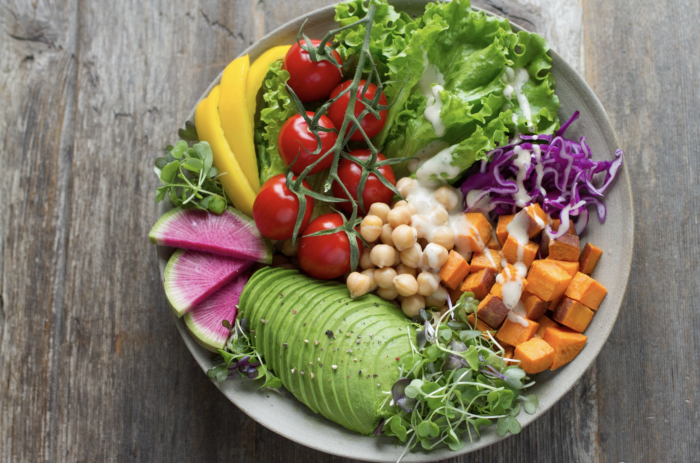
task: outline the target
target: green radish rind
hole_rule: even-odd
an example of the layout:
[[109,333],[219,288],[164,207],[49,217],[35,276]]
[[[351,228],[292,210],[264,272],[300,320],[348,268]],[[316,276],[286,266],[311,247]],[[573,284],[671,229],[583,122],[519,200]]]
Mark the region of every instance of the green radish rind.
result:
[[[255,225],[254,220],[234,208],[227,208],[222,214],[217,216],[212,213],[191,208],[176,207],[161,216],[149,232],[149,239],[153,244],[212,253],[270,264],[274,253],[274,247],[268,239],[262,236]],[[191,225],[191,220],[187,219],[187,214],[195,214],[200,221],[204,217],[213,220],[223,220],[227,214],[234,214],[235,218],[236,234],[241,235],[237,240],[245,243],[249,248],[241,250],[229,245],[225,247],[217,246],[221,243],[208,243],[200,237]],[[184,233],[191,234],[184,239],[179,239],[171,233],[176,222],[179,222],[178,226],[185,229]],[[257,250],[252,254],[251,249]]]
[[[254,346],[269,367],[295,397],[315,412],[353,431],[369,436],[381,420],[388,413],[390,397],[385,393],[398,378],[401,364],[408,370],[414,363],[409,337],[415,340],[415,330],[400,310],[392,304],[373,295],[368,295],[352,300],[346,287],[335,282],[313,280],[293,270],[266,268],[255,273],[244,289],[239,304],[242,316],[248,319]],[[334,340],[325,335],[326,330],[334,331]]]
[[[197,251],[178,249],[169,259],[164,272],[164,288],[167,299],[176,316],[181,317],[238,275],[245,271],[253,264],[249,261]],[[193,265],[184,263],[193,259],[205,261],[211,261],[207,264],[225,266],[225,271],[218,273],[207,274],[205,265]],[[196,277],[199,281],[193,284],[191,280]],[[197,291],[194,295],[191,291],[194,286]]]

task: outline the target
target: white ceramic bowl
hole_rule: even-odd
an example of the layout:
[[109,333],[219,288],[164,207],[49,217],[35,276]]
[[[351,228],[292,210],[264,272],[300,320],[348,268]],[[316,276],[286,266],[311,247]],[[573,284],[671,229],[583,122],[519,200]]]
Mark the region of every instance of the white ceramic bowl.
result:
[[[555,372],[547,371],[534,376],[537,383],[529,392],[536,394],[540,402],[534,416],[522,412],[518,418],[523,427],[533,422],[567,393],[593,362],[605,343],[613,327],[623,300],[630,271],[633,251],[634,225],[632,195],[628,172],[625,166],[609,193],[606,201],[608,212],[605,224],[599,224],[593,212],[582,242],[589,241],[605,251],[593,275],[607,287],[608,293],[585,333],[588,337],[588,343],[582,352],[569,364]],[[320,451],[349,458],[379,462],[395,462],[404,448],[394,446],[393,438],[385,437],[373,438],[357,435],[313,413],[284,389],[277,394],[259,390],[260,383],[239,379],[215,384],[235,405],[260,424],[293,441]],[[553,64],[552,68],[561,105],[559,115],[562,121],[567,120],[576,109],[581,112],[580,118],[567,132],[567,137],[577,139],[584,133],[596,159],[613,159],[613,153],[619,146],[615,133],[600,102],[587,84],[556,52],[552,51]],[[266,36],[243,52],[250,55],[251,61],[273,46],[293,43],[301,25],[306,19],[305,33],[310,37],[320,38],[329,30],[336,27],[333,6],[328,6],[291,21]],[[481,438],[458,452],[443,448],[428,452],[420,450],[407,454],[402,461],[411,462],[438,461],[474,451],[503,439],[492,426],[483,432]],[[214,365],[213,355],[201,347],[190,337],[182,320],[176,320],[176,325],[186,345],[204,371]],[[397,0],[392,2],[398,10],[417,15],[422,13],[426,1]],[[161,277],[173,249],[158,247],[158,255]],[[220,82],[220,75],[204,93],[203,98]],[[170,206],[161,202],[160,215]],[[194,120],[194,108],[188,119]],[[515,30],[521,29],[513,24]]]

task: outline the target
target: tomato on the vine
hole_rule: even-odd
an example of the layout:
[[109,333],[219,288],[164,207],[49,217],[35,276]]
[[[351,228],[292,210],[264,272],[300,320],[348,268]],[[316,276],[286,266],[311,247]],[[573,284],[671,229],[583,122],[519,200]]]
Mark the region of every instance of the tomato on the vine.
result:
[[[338,213],[328,213],[320,216],[312,221],[305,230],[300,242],[298,258],[301,268],[311,276],[320,279],[333,279],[341,276],[350,270],[351,262],[351,252],[348,234],[342,230],[332,234],[317,236],[307,236],[313,233],[325,230],[331,230],[343,225],[343,217]],[[357,237],[357,243],[361,254],[363,248],[361,240]]]
[[[328,117],[332,120],[336,127],[340,129],[346,113],[350,97],[350,92],[347,92],[330,106],[327,112]],[[361,122],[361,126],[369,138],[371,138],[379,134],[386,122],[387,116],[387,111],[383,110],[379,112],[380,120],[371,114],[367,114]],[[359,101],[366,83],[366,80],[361,80],[357,92],[357,98],[354,110],[354,115],[357,116],[365,109],[365,104]],[[351,85],[352,81],[346,81],[336,87],[330,95],[329,99],[332,99],[339,95],[343,90]],[[377,90],[377,85],[370,83],[364,93],[365,98],[372,100]],[[349,140],[360,141],[365,139],[360,131],[355,131]],[[384,94],[382,93],[379,100],[379,105],[387,106],[387,100]],[[348,129],[352,130],[352,124]]]
[[[282,127],[278,137],[279,152],[282,160],[288,166],[298,157],[291,169],[295,174],[301,174],[304,169],[315,162],[322,155],[328,152],[333,146],[337,139],[337,134],[333,132],[318,131],[322,146],[320,153],[316,155],[310,154],[317,149],[317,141],[315,137],[309,130],[308,125],[301,115],[297,114],[288,119]],[[311,170],[310,175],[331,167],[333,159],[333,153],[326,156],[323,160]],[[331,120],[324,115],[319,118],[319,125],[326,128],[336,128]],[[307,111],[307,117],[314,118],[314,112]]]
[[[331,92],[342,80],[342,75],[339,69],[328,60],[312,61],[308,52],[295,43],[288,51],[283,61],[283,69],[289,72],[290,76],[287,83],[302,102],[311,102],[326,99]],[[337,51],[332,51],[338,64],[342,65],[342,61]],[[312,46],[316,48],[322,42],[319,40],[311,40]],[[302,40],[303,44],[307,42]]]
[[[364,211],[360,210],[360,214],[368,211],[371,205],[378,202],[386,203],[390,203],[395,193],[383,184],[375,174],[372,173],[367,177],[362,194]],[[356,202],[358,198],[357,191],[362,172],[362,167],[355,162],[344,158],[338,163],[338,177]],[[390,165],[379,166],[378,170],[392,185],[396,185],[396,180],[392,169]],[[366,149],[358,149],[350,152],[349,154],[363,161],[367,159],[371,156],[371,152]],[[332,187],[333,195],[337,198],[348,198],[341,185],[334,181]],[[348,201],[337,204],[341,209],[348,212],[352,210],[352,204]],[[386,159],[383,154],[378,153],[377,160],[381,161]]]
[[[262,235],[270,239],[285,240],[292,237],[299,209],[299,199],[286,185],[286,179],[284,174],[279,174],[266,181],[257,195],[253,207],[253,214],[256,225]],[[300,235],[309,223],[314,207],[314,199],[306,195],[306,209],[300,229]],[[305,188],[312,189],[306,181],[302,181]]]

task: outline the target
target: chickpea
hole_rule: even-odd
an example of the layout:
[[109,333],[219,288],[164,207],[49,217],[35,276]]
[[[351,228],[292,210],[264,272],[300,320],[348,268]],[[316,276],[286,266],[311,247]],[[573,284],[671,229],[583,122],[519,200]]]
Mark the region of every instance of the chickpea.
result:
[[411,212],[409,208],[405,206],[401,206],[403,207],[398,207],[389,212],[388,217],[388,221],[392,228],[396,228],[400,225],[404,224],[406,225],[410,224],[411,220]]
[[394,287],[393,280],[397,275],[396,271],[390,267],[386,267],[384,268],[376,269],[374,272],[374,279],[379,288],[389,289]]
[[409,267],[401,263],[401,264],[396,267],[397,275],[401,275],[406,274],[413,276],[415,278],[417,275],[417,270],[414,268]]
[[284,241],[282,247],[282,253],[289,257],[298,255],[300,240],[301,239],[297,239],[295,245],[292,245],[292,240],[291,238]]
[[413,187],[415,186],[416,182],[415,180],[409,177],[404,177],[398,181],[396,185],[397,189],[403,197],[407,197]]
[[415,268],[419,265],[421,258],[423,254],[420,245],[416,244],[413,247],[405,250],[400,253],[401,262],[406,266],[411,268]]
[[387,224],[387,216],[391,209],[388,204],[377,202],[378,203],[373,203],[370,207],[369,211],[369,215],[372,215],[380,218],[383,224]]
[[385,244],[374,246],[370,252],[370,259],[372,263],[376,266],[380,268],[386,267],[390,267],[394,263],[396,250],[393,247]]
[[404,313],[407,317],[412,318],[419,314],[420,310],[425,308],[426,304],[425,300],[422,296],[418,295],[413,295],[404,299],[401,304],[401,308]]
[[440,309],[441,309],[446,306],[446,301],[441,301],[437,299],[436,299],[432,296],[427,296],[425,299],[427,308],[428,307],[434,307]]
[[418,289],[418,293],[422,296],[429,296],[433,294],[438,289],[439,285],[439,281],[437,277],[433,274],[429,272],[423,272],[417,277]]
[[411,219],[411,226],[416,229],[417,233],[418,239],[425,238],[429,231],[431,227],[431,225],[427,218],[421,215],[413,215]]
[[438,269],[444,265],[447,261],[448,257],[448,253],[446,249],[440,245],[433,243],[429,243],[426,247],[424,251],[424,255],[427,259],[427,263],[430,267],[434,269]]
[[379,288],[376,293],[378,296],[386,300],[391,300],[395,299],[398,295],[398,293],[394,287],[389,288]]
[[436,206],[431,213],[431,219],[434,224],[439,226],[446,225],[449,220],[449,215],[445,209],[441,206]]
[[395,255],[394,264],[391,266],[395,268],[401,264],[400,252],[396,250]]
[[434,197],[436,201],[443,205],[446,210],[450,210],[454,209],[457,205],[459,201],[459,194],[456,189],[448,185],[444,185],[437,189],[434,193]]
[[418,284],[415,277],[409,274],[402,274],[394,277],[393,282],[395,288],[400,295],[405,297],[412,296],[417,293],[418,289]]
[[411,247],[416,244],[417,238],[417,233],[416,229],[408,225],[400,225],[394,229],[392,233],[392,240],[396,248],[400,251],[402,251]]
[[368,269],[361,272],[364,275],[368,276],[370,279],[370,285],[369,292],[372,292],[376,290],[378,286],[377,285],[374,279],[374,275],[375,269]]
[[408,202],[405,200],[400,200],[396,202],[393,207],[395,209],[401,207],[408,206]]
[[360,267],[363,269],[373,269],[375,266],[372,262],[370,257],[371,253],[371,249],[369,248],[364,248],[361,255],[360,260]]
[[382,228],[381,234],[380,237],[382,243],[386,245],[393,246],[393,242],[392,237],[393,228],[388,224],[384,224]]
[[350,293],[350,297],[354,299],[355,298],[362,296],[368,293],[371,286],[370,278],[366,275],[356,272],[352,272],[348,277],[347,282],[347,286]]
[[446,289],[446,288],[441,285],[440,285],[437,290],[430,297],[443,303],[446,303],[448,297],[448,293]]
[[455,241],[455,234],[450,228],[446,227],[439,227],[434,231],[432,243],[439,245],[448,250],[450,250],[454,247]]
[[382,229],[382,221],[379,217],[372,215],[367,215],[362,221],[360,231],[363,238],[369,242],[376,241],[380,236]]

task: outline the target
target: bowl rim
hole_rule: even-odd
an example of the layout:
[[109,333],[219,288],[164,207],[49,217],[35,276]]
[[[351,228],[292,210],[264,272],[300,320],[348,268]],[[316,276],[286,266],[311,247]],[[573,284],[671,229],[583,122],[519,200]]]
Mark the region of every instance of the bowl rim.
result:
[[[595,362],[611,333],[617,319],[626,294],[632,265],[635,233],[634,198],[626,158],[623,162],[622,174],[614,182],[617,188],[623,187],[630,200],[630,207],[629,238],[627,248],[632,251],[624,254],[627,258],[616,267],[623,271],[625,275],[622,296],[610,315],[611,319],[599,333],[603,340],[598,346],[587,346],[588,354],[591,359],[585,367],[573,372],[563,380],[566,384],[551,402],[542,407],[538,406],[536,413],[531,415],[518,416],[523,429],[543,415],[566,395]],[[620,149],[620,143],[603,105],[583,77],[554,50],[550,48],[549,52],[552,59],[552,68],[556,67],[559,73],[567,74],[574,82],[594,111],[590,115],[599,125],[603,133],[608,132],[614,143],[615,149]],[[258,47],[271,48],[264,43],[273,41],[276,35],[293,26],[297,28],[306,20],[311,20],[335,12],[336,3],[312,11],[284,23],[249,46],[237,56],[251,55],[251,62],[260,54],[252,54]],[[316,444],[314,439],[301,440],[284,431],[259,421],[246,409],[239,406],[231,395],[224,391],[216,381],[211,382],[236,406],[257,423],[274,432],[298,444],[329,454],[367,461],[381,461],[376,458],[371,459],[360,456],[349,455],[346,451],[339,450]],[[449,455],[445,455],[440,452],[407,454],[406,461],[437,461],[441,459],[461,456],[502,441],[512,435],[510,433],[485,443],[478,439],[460,451],[450,451]],[[202,370],[206,372],[209,367],[193,350],[200,347],[189,334],[184,321],[173,316],[176,326],[188,349]],[[202,94],[185,120],[193,122],[197,105],[202,99],[206,98],[214,87],[220,83],[223,73],[223,69]],[[391,4],[399,11],[409,5],[425,5],[432,2],[426,0],[390,0]],[[162,246],[157,246],[158,262],[162,282],[169,249]],[[473,6],[474,10],[483,11],[487,14],[508,20],[512,28],[515,32],[528,30],[507,18]],[[160,202],[158,209],[159,217],[171,207],[170,203]],[[429,458],[436,454],[438,458]]]

